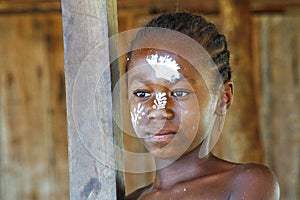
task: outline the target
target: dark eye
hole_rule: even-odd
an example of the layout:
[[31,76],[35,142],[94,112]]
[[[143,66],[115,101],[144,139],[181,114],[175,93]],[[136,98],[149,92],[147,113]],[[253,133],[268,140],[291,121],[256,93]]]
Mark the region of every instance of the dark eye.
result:
[[175,90],[172,94],[173,96],[177,97],[181,98],[179,97],[184,97],[190,93],[188,91],[178,90],[176,92]]
[[135,91],[134,93],[137,97],[142,98],[146,98],[151,96],[151,93],[147,92],[149,91],[141,90],[137,90],[139,91]]

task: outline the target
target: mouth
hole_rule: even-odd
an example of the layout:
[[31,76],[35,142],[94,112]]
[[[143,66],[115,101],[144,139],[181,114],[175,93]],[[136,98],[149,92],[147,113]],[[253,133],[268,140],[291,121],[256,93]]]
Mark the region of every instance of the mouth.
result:
[[170,141],[175,137],[176,133],[164,133],[162,134],[156,134],[152,136],[152,140],[154,141],[161,142],[166,142],[170,140]]
[[161,132],[153,134],[149,134],[149,136],[146,140],[157,143],[168,143],[176,136],[176,132],[167,132],[163,131],[165,132]]

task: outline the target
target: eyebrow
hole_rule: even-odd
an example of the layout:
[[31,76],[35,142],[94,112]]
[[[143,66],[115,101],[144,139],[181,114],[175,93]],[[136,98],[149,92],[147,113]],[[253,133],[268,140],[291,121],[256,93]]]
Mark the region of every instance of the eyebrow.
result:
[[140,77],[137,78],[136,76],[138,75],[134,76],[132,77],[130,82],[128,82],[128,84],[132,84],[133,82],[148,83],[151,81],[144,78]]
[[136,80],[142,83],[149,83],[150,81],[150,80],[140,77],[136,79],[133,80]]
[[[171,83],[175,84],[181,81],[186,80],[191,83],[194,84],[198,82],[200,80],[194,79],[186,78],[181,75],[180,78],[175,79],[174,82]],[[133,80],[129,83],[132,84],[132,82],[135,82],[146,83],[144,84],[149,83],[153,82],[149,80],[142,77],[134,78],[133,76]],[[166,82],[170,83],[170,81],[166,80]]]

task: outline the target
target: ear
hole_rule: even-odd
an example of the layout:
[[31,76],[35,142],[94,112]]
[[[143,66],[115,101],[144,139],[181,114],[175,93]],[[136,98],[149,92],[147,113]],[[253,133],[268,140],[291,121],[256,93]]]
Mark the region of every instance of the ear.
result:
[[223,86],[224,90],[221,93],[218,99],[218,101],[215,113],[220,116],[221,116],[225,115],[228,109],[232,103],[233,99],[233,93],[234,87],[233,82],[229,81],[223,84],[225,85]]

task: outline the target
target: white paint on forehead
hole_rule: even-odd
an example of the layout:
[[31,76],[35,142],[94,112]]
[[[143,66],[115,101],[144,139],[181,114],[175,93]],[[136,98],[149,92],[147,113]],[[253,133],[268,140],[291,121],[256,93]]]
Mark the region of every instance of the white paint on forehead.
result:
[[181,68],[180,67],[176,61],[176,60],[171,57],[168,55],[160,56],[156,53],[157,54],[148,55],[146,58],[146,62],[151,66],[155,73],[155,76],[158,78],[162,78],[167,80],[171,82],[174,82],[175,80],[180,78],[180,73],[177,71]]

